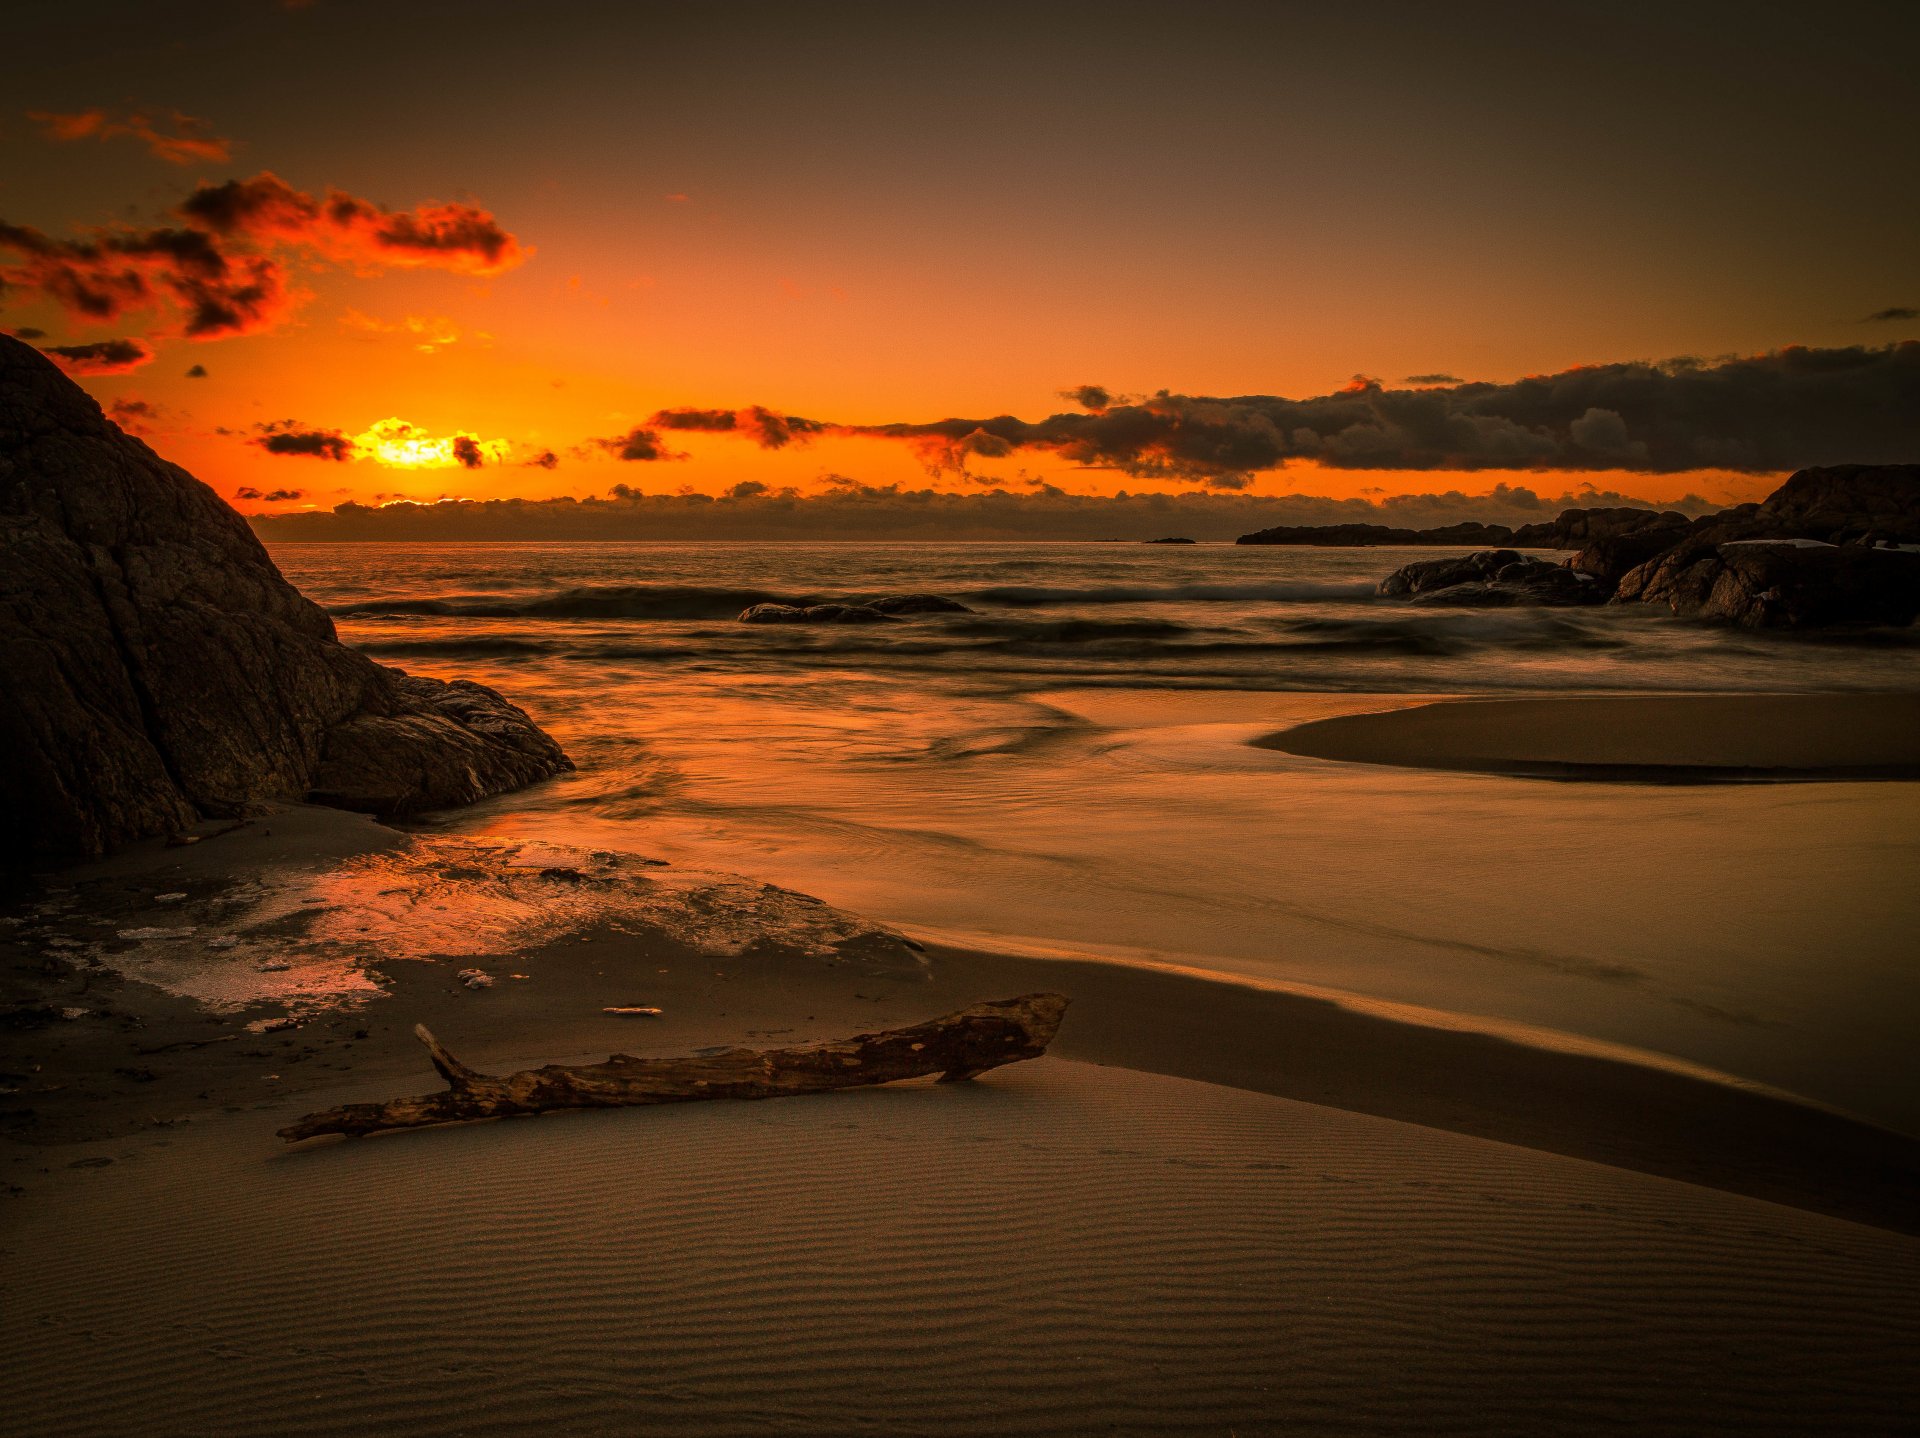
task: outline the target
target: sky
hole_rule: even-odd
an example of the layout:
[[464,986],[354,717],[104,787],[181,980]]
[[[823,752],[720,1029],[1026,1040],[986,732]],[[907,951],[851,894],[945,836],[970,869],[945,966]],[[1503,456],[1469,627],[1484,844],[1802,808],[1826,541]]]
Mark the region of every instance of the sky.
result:
[[648,4],[211,0],[191,6],[77,3],[9,16],[0,90],[0,327],[52,351],[120,422],[252,514],[287,514],[441,500],[756,501],[900,495],[924,527],[931,496],[1008,496],[1058,517],[1062,496],[1161,495],[1425,508],[1483,494],[1726,503],[1759,497],[1802,464],[1920,458],[1920,134],[1910,64],[1920,24],[1912,5],[1528,4]]

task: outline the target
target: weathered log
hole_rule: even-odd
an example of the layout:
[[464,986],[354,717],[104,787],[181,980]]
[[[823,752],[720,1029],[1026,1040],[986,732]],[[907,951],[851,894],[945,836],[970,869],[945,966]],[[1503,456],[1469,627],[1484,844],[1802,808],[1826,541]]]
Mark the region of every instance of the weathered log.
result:
[[715,1099],[759,1099],[872,1085],[937,1074],[942,1082],[962,1081],[990,1068],[1040,1056],[1055,1035],[1069,1000],[1061,994],[1036,993],[1005,1001],[981,1003],[924,1024],[801,1047],[767,1050],[736,1048],[685,1058],[651,1059],[616,1053],[599,1065],[553,1065],[503,1076],[486,1075],[460,1062],[422,1025],[414,1028],[449,1087],[442,1092],[379,1103],[349,1104],[306,1116],[278,1132],[288,1143],[328,1134],[363,1135],[381,1131],[572,1109],[645,1105]]

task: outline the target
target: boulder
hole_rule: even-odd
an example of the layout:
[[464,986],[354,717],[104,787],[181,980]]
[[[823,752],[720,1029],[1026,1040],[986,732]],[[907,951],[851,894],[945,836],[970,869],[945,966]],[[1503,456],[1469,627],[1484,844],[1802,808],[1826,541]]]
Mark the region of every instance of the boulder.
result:
[[1660,604],[1672,614],[1756,628],[1778,629],[1908,625],[1920,614],[1920,554],[1854,544],[1838,546],[1806,541],[1728,541],[1693,540],[1642,564],[1622,577],[1614,601]]
[[[502,791],[571,767],[563,752],[520,711],[481,686],[414,680],[338,643],[330,617],[286,582],[244,520],[210,489],[107,421],[93,400],[32,347],[0,335],[0,669],[8,680],[0,697],[0,798],[9,816],[0,850],[9,861],[91,854],[264,801],[304,799],[325,767],[327,793],[384,796],[376,812],[400,812]],[[404,720],[375,745],[361,723]]]
[[1496,607],[1523,604],[1567,606],[1605,602],[1609,592],[1597,583],[1565,566],[1526,556],[1511,549],[1499,549],[1456,558],[1417,562],[1403,567],[1381,582],[1376,592],[1384,597],[1405,597],[1424,603]]

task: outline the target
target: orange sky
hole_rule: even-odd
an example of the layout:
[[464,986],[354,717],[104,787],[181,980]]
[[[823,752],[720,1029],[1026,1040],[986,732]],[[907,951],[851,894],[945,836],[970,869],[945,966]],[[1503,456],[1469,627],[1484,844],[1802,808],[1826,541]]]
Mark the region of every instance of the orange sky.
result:
[[[1400,6],[1393,27],[1231,5],[1239,28],[1166,31],[1148,7],[1115,7],[1098,33],[1041,6],[978,23],[831,5],[802,25],[789,8],[745,6],[732,29],[690,7],[585,5],[565,37],[533,32],[525,7],[482,6],[491,22],[442,33],[449,7],[212,5],[196,23],[129,8],[116,45],[93,54],[49,15],[35,65],[0,75],[18,106],[0,119],[0,217],[58,240],[104,225],[160,225],[195,185],[270,173],[316,198],[335,186],[379,216],[451,198],[487,214],[528,254],[486,276],[421,250],[403,259],[355,240],[242,237],[277,258],[292,297],[250,333],[189,337],[166,303],[93,322],[18,282],[0,301],[0,325],[46,331],[45,344],[142,337],[157,358],[128,373],[84,377],[102,403],[140,401],[149,442],[222,491],[302,492],[254,511],[383,499],[725,489],[743,480],[816,489],[827,474],[919,487],[1042,478],[1076,492],[1191,488],[1022,452],[931,478],[905,445],[837,436],[771,453],[726,436],[671,435],[684,460],[626,464],[591,445],[670,407],[761,405],[849,424],[1061,411],[1060,390],[1091,381],[1121,393],[1327,395],[1361,371],[1389,384],[1430,372],[1499,383],[1585,364],[1888,342],[1920,331],[1862,320],[1907,296],[1911,198],[1860,190],[1913,135],[1875,127],[1876,150],[1837,150],[1823,138],[1898,117],[1864,76],[1887,62],[1870,31],[1797,41],[1755,19],[1738,36],[1649,11],[1592,31],[1576,16],[1479,33]],[[1339,470],[1298,461],[1256,477],[1255,490],[1346,496],[1525,483],[1553,495],[1589,483],[1649,497],[1755,498],[1773,474]],[[267,454],[256,426],[278,421],[352,437],[393,416],[434,437],[475,436],[492,457],[478,470]],[[434,37],[439,74],[513,76],[512,83],[421,94],[408,38]],[[331,70],[351,58],[361,97],[351,115],[322,105]],[[1783,114],[1775,85],[1792,60],[1804,101]],[[1714,95],[1701,94],[1696,61],[1716,58]],[[646,80],[616,63],[639,52]]]

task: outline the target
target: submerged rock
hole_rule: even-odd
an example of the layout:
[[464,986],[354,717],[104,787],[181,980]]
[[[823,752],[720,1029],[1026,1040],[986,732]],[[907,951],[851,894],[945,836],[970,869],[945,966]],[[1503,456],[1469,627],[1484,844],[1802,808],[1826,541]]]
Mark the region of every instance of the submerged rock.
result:
[[0,338],[0,670],[8,679],[0,701],[0,799],[11,821],[0,829],[0,858],[80,856],[242,811],[252,802],[314,798],[387,813],[459,802],[516,787],[572,766],[559,748],[516,708],[482,686],[410,678],[339,643],[329,617],[286,582],[244,520],[207,487],[107,421],[94,401],[31,346]]
[[1471,606],[1505,606],[1525,604],[1568,606],[1603,603],[1609,592],[1594,581],[1563,566],[1521,555],[1512,549],[1498,549],[1457,558],[1418,562],[1402,567],[1379,584],[1377,591],[1382,597],[1407,597],[1419,602]]
[[1621,581],[1614,601],[1662,604],[1671,614],[1729,623],[1750,628],[1789,629],[1843,626],[1907,625],[1920,615],[1920,554],[1872,548],[1856,544],[1840,546],[1790,541],[1694,541],[1654,558],[1629,572]]
[[864,606],[885,615],[894,616],[927,613],[974,613],[969,606],[944,596],[929,594],[910,594],[885,596],[863,602]]

